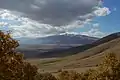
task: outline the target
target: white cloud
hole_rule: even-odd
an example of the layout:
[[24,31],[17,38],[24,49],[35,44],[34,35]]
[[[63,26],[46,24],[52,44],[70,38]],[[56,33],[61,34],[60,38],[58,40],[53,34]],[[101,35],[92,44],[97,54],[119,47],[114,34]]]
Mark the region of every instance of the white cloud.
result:
[[85,35],[95,37],[99,37],[100,38],[106,36],[106,34],[97,29],[92,29],[87,32],[81,32],[82,35]]
[[93,23],[93,26],[90,30],[85,32],[81,32],[82,35],[85,35],[95,37],[99,37],[100,38],[106,36],[107,34],[101,31],[100,32],[99,26],[100,28],[100,24],[99,23],[95,23],[94,25]]
[[93,24],[94,29],[95,28],[97,28],[101,25],[98,23],[97,23]]
[[6,22],[0,22],[0,27],[3,27],[8,25],[8,23]]
[[[59,2],[65,5],[63,6],[59,5],[61,10],[59,14],[56,10],[58,9],[55,7],[51,7],[54,6],[58,6],[55,4],[60,4],[54,0],[50,0],[56,2],[52,2],[52,4],[47,0],[50,6],[50,9],[54,9],[54,12],[51,11],[53,10],[49,10],[49,6],[44,2],[43,2],[39,4],[46,5],[46,7],[44,5],[43,8],[45,8],[47,7],[47,11],[46,9],[45,12],[48,11],[47,13],[41,15],[45,15],[42,17],[45,21],[48,20],[48,22],[46,23],[42,22],[39,21],[40,18],[38,13],[36,12],[34,13],[34,10],[37,11],[38,10],[42,8],[40,7],[42,6],[33,4],[29,5],[30,6],[30,10],[33,9],[33,10],[28,12],[31,12],[29,15],[31,14],[31,16],[36,16],[35,14],[39,17],[38,21],[36,20],[32,20],[32,18],[28,17],[26,17],[27,14],[23,16],[24,13],[16,11],[12,11],[10,8],[10,10],[0,9],[0,19],[4,20],[1,23],[0,21],[1,26],[8,26],[9,29],[12,30],[13,34],[12,32],[13,37],[43,37],[51,35],[60,34],[62,34],[66,32],[72,32],[73,29],[84,27],[85,24],[89,24],[92,20],[94,17],[99,16],[105,16],[109,14],[110,14],[110,12],[108,8],[104,7],[102,8],[98,7],[94,10],[92,12],[91,9],[92,6],[96,4],[91,3],[98,0],[89,0],[91,1],[86,0],[79,0],[81,1],[85,2],[83,3],[86,4],[90,4],[88,5],[84,5],[82,4],[84,6],[79,5],[79,2],[77,5],[78,0],[76,0],[77,2],[75,3],[73,3],[73,0],[69,0],[71,1],[70,4],[68,0],[66,0],[66,2],[64,0]],[[91,30],[87,32],[83,32],[82,34],[85,34],[91,36],[100,36],[104,34],[97,29],[91,29]],[[69,3],[69,7],[64,4],[64,3]],[[99,26],[98,24],[94,24],[93,26]],[[62,10],[62,8],[65,8],[65,11]],[[63,25],[65,21],[65,23],[66,24],[67,22],[67,25]],[[87,7],[87,9],[85,9],[85,11],[82,9],[86,8]],[[50,19],[50,25],[49,23],[49,18]],[[32,14],[32,11],[33,11],[34,15]],[[72,22],[68,20],[70,20],[71,18]],[[63,17],[58,17],[58,16],[62,16]],[[54,24],[56,24],[59,26],[54,25]],[[90,9],[91,13],[90,11],[89,13],[89,9]],[[82,10],[84,11],[81,12],[81,10]],[[77,10],[79,10],[80,7],[80,11]],[[69,11],[70,9],[71,11],[71,12]],[[26,6],[25,9],[27,8]],[[64,14],[62,13],[65,12]],[[43,10],[44,13],[44,9]],[[75,33],[74,31],[73,33]],[[55,5],[52,5],[53,4]],[[89,7],[90,5],[90,8]],[[53,13],[55,14],[52,14]],[[51,22],[52,21],[54,22]]]
[[18,17],[14,15],[9,11],[4,9],[5,10],[1,9],[0,10],[0,19],[1,19],[14,20],[18,19]]
[[61,33],[63,34],[67,34],[80,35],[84,35],[88,36],[101,38],[107,35],[108,34],[101,31],[100,31],[99,27],[100,29],[100,24],[98,23],[94,23],[96,24],[92,24],[92,28],[90,30],[83,32],[71,32]]
[[80,35],[80,33],[76,32],[64,32],[66,33],[62,33],[59,35],[71,34],[76,35]]
[[[83,16],[87,14],[91,14],[93,12],[93,8],[95,5],[96,7],[99,2],[99,0],[11,0],[13,1],[9,0],[2,0],[0,3],[0,8],[2,9],[6,9],[12,11],[20,12],[24,14],[24,16],[26,16],[30,19],[31,19],[41,22],[45,24],[48,24],[54,26],[62,26],[67,25],[75,21],[77,21],[79,16]],[[84,20],[86,20],[85,18]]]
[[96,37],[101,38],[107,35],[107,33],[102,32],[97,28],[93,28],[88,31],[84,32],[70,32],[62,33],[59,35],[67,34],[80,35],[84,35],[92,37]]
[[102,8],[98,7],[98,9],[94,11],[94,14],[97,16],[105,16],[110,14],[112,12],[108,9],[110,8],[104,7]]
[[4,11],[1,10],[0,12],[1,16],[0,14],[0,19],[6,20],[3,22],[1,22],[1,26],[5,26],[8,25],[9,30],[12,30],[12,33],[13,37],[43,37],[51,35],[64,33],[70,31],[71,31],[76,28],[81,27],[85,26],[83,25],[88,23],[92,20],[91,19],[87,19],[84,21],[75,21],[68,25],[59,27],[55,26],[52,26],[48,24],[39,23],[39,22],[32,20],[31,19],[20,16],[16,16],[15,14],[12,14],[12,12],[7,10],[2,10]]

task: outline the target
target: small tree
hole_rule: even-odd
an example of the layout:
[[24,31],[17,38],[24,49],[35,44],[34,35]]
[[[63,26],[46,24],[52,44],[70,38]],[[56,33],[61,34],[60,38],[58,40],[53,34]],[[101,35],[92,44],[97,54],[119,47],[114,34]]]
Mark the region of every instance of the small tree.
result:
[[119,80],[120,78],[120,61],[119,61],[114,53],[110,53],[106,55],[103,61],[99,66],[99,68],[98,68],[100,72],[100,76],[105,76],[103,77],[109,80]]
[[109,53],[106,55],[105,56],[101,64],[96,67],[98,68],[94,69],[91,69],[87,71],[86,72],[81,74],[82,78],[82,80],[120,80],[120,61],[117,59],[115,54],[113,53]]
[[37,73],[37,67],[32,65],[31,64],[24,61],[23,58],[23,54],[20,53],[15,51],[16,47],[20,46],[19,45],[18,41],[15,40],[11,38],[10,34],[9,32],[5,33],[1,31],[0,32],[0,80],[34,80],[34,77]]

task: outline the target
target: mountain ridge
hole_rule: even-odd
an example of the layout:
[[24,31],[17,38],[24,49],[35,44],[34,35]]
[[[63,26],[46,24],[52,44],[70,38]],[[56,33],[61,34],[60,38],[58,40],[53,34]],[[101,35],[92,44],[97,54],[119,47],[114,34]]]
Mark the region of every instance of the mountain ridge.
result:
[[[100,38],[85,36],[86,35],[81,35],[67,34],[60,34],[62,35],[57,35],[45,37],[37,38],[31,39],[33,38],[24,38],[19,41],[21,45],[24,44],[88,44],[95,41],[99,39]],[[20,38],[16,39],[19,40],[19,39]]]
[[[63,51],[59,50],[58,51],[50,51],[50,52],[47,52],[39,55],[41,58],[42,56],[45,57],[47,55],[51,57],[64,57],[64,56],[68,56],[68,55],[74,55],[74,54],[80,53],[80,52],[84,52],[84,51],[89,49],[105,43],[111,41],[111,40],[117,39],[117,38],[120,38],[120,32],[117,33],[114,33],[107,36],[106,36],[90,44],[81,45],[81,46],[73,47],[69,49],[63,50]],[[59,54],[58,56],[57,54]],[[50,55],[50,54],[52,54]],[[56,54],[57,53],[57,54]],[[55,56],[56,55],[56,56]],[[62,55],[62,56],[61,56]]]
[[[29,45],[27,48],[22,49],[18,49],[18,51],[22,52],[26,55],[24,56],[29,55],[31,55],[31,57],[36,58],[44,58],[59,57],[63,57],[77,54],[85,51],[91,48],[93,48],[97,46],[105,43],[111,41],[120,37],[120,32],[112,34],[111,34],[96,41],[91,43],[91,44],[80,45],[79,47],[79,45],[75,46],[69,46],[71,45],[67,46],[69,45],[66,46],[68,48],[64,48],[66,47],[64,46],[59,45],[61,44],[57,45],[59,44],[53,46],[49,46],[47,45],[43,47],[44,46],[39,46],[39,45],[35,47],[35,46],[31,48],[30,47]],[[27,57],[30,58],[30,56]]]
[[[99,65],[101,61],[105,54],[106,55],[108,53],[112,53],[116,54],[117,57],[120,61],[120,36],[115,33],[116,34],[108,35],[108,36],[103,38],[97,41],[100,41],[99,44],[99,45],[96,46],[88,49],[82,52],[78,52],[77,54],[71,55],[64,57],[62,57],[54,59],[50,58],[52,59],[45,58],[44,60],[35,60],[32,62],[37,63],[42,64],[38,66],[40,67],[40,68],[47,71],[51,71],[55,72],[54,71],[62,69],[67,70],[71,70],[75,69],[77,71],[81,70],[80,71],[82,70],[80,69],[86,69],[95,68],[98,63]],[[105,40],[103,41],[100,40]]]

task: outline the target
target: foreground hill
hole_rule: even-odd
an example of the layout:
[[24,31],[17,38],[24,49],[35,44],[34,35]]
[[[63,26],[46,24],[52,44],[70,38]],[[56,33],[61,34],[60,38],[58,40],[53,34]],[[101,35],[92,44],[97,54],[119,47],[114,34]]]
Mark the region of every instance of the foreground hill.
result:
[[[48,70],[52,71],[51,70],[55,71],[59,69],[74,69],[79,70],[89,68],[94,67],[99,63],[100,63],[101,60],[104,55],[104,54],[109,53],[111,52],[116,54],[118,57],[119,59],[120,55],[120,38],[118,34],[119,33],[117,33],[113,34],[112,33],[112,38],[110,34],[109,36],[103,38],[103,39],[99,40],[100,43],[102,41],[102,43],[103,44],[96,45],[93,47],[86,50],[82,52],[77,52],[79,53],[71,56],[70,56],[62,58],[57,58],[53,59],[55,58],[47,59],[48,58],[41,60],[27,60],[35,64],[40,65],[38,66],[42,68],[41,69],[47,70],[50,71]],[[114,37],[113,35],[114,35],[116,36]],[[107,40],[108,38],[108,42]],[[103,42],[102,40],[104,40]]]

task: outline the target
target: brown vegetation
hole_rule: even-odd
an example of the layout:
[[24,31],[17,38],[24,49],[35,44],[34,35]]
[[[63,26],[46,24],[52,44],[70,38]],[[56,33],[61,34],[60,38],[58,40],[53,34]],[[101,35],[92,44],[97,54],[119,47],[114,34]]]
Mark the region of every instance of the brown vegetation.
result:
[[19,44],[16,40],[12,39],[9,33],[6,33],[6,34],[1,31],[0,32],[0,80],[120,80],[120,61],[119,61],[114,53],[110,53],[105,56],[101,64],[98,65],[96,69],[90,69],[82,73],[80,73],[73,71],[68,71],[58,70],[58,75],[56,76],[54,76],[50,73],[38,73],[37,71],[37,67],[32,65],[29,63],[24,61],[23,56],[23,55],[15,51],[16,47],[20,46],[19,45]]
[[55,77],[51,75],[53,74],[47,74],[47,73],[41,76],[41,75],[39,76],[43,78],[37,80],[39,80],[120,80],[120,61],[118,60],[117,59],[115,55],[116,54],[110,53],[106,55],[104,59],[100,65],[98,65],[96,69],[90,69],[83,73],[78,73],[74,71],[60,71],[56,78],[56,79],[55,78]]
[[16,40],[12,39],[9,32],[7,33],[3,33],[5,32],[0,31],[0,80],[34,80],[34,78],[37,73],[37,67],[30,64],[31,63],[24,62],[23,57],[23,55],[15,51],[16,47],[20,46],[19,45],[19,44]]

